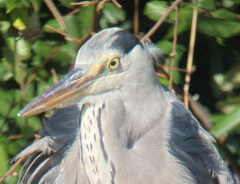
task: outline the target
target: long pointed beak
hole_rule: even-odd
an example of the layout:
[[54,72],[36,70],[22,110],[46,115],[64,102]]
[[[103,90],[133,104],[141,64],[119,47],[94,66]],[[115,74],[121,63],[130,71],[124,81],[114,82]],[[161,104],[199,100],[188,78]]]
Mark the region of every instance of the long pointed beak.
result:
[[18,113],[18,116],[24,117],[38,114],[51,109],[54,108],[58,108],[63,107],[67,104],[72,103],[73,101],[82,97],[89,93],[89,86],[93,83],[94,79],[98,78],[100,75],[102,71],[104,63],[99,63],[101,64],[94,64],[89,68],[88,66],[74,70],[69,73],[63,78],[55,85],[39,96],[27,105],[26,104],[25,108]]

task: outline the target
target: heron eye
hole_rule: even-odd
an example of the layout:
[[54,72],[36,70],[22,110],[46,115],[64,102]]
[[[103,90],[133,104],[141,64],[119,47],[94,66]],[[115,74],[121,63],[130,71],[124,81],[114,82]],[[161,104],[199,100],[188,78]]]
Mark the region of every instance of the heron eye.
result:
[[116,57],[113,58],[109,60],[107,65],[110,70],[116,70],[118,68],[120,60],[120,58]]

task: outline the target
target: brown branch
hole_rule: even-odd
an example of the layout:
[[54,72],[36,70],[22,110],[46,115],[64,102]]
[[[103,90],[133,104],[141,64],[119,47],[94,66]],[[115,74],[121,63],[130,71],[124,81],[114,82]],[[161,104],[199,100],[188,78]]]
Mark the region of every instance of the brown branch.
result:
[[134,34],[137,38],[138,37],[139,29],[139,0],[134,0]]
[[167,10],[166,12],[155,24],[148,32],[148,33],[143,36],[141,40],[141,42],[143,42],[149,39],[157,30],[165,20],[168,16],[173,10],[175,7],[179,5],[182,1],[183,0],[176,0]]
[[168,86],[170,91],[172,90],[173,74],[174,63],[176,54],[176,49],[177,39],[177,35],[178,19],[178,7],[175,8],[175,13],[174,28],[173,42],[172,51],[170,55],[171,58],[170,63],[169,81],[169,86]]
[[65,31],[66,30],[66,26],[65,25],[64,20],[60,13],[56,7],[52,0],[44,0],[44,1],[53,15],[57,21],[61,28],[61,30]]
[[189,102],[188,98],[189,94],[189,87],[191,78],[191,74],[193,61],[194,47],[195,45],[196,33],[197,19],[198,15],[197,4],[197,0],[194,0],[194,4],[193,11],[192,21],[190,37],[189,48],[187,64],[186,68],[187,72],[185,78],[185,83],[183,89],[183,101],[186,107],[188,108]]

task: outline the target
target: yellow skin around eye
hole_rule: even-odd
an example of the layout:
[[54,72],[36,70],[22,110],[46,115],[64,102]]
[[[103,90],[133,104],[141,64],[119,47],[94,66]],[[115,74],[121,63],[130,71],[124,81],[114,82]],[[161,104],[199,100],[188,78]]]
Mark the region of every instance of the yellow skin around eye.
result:
[[120,59],[119,57],[115,57],[110,59],[109,58],[107,65],[110,70],[116,70],[117,69],[119,65]]

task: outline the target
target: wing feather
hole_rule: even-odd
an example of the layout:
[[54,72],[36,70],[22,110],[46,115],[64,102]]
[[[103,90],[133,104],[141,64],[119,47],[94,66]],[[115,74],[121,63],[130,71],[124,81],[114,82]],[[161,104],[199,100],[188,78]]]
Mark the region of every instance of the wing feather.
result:
[[26,184],[45,183],[60,183],[62,182],[61,178],[67,178],[65,175],[69,174],[69,170],[65,169],[67,162],[71,163],[75,163],[79,162],[79,164],[76,164],[70,168],[72,168],[71,172],[73,176],[69,183],[75,183],[75,181],[79,181],[79,176],[82,177],[80,184],[86,183],[83,169],[81,164],[77,158],[71,155],[79,155],[79,144],[75,143],[80,140],[78,138],[78,133],[80,129],[80,111],[77,106],[73,106],[67,108],[61,109],[55,112],[52,118],[43,122],[43,130],[41,130],[40,134],[42,137],[39,141],[35,142],[20,153],[16,156],[15,160],[23,157],[27,158],[21,170],[19,178],[19,184],[28,183]]
[[195,177],[199,184],[211,183],[222,184],[235,184],[234,180],[225,163],[222,159],[219,153],[215,147],[213,143],[213,139],[211,135],[203,129],[199,123],[185,107],[182,103],[178,102],[172,102],[171,123],[171,137],[169,143],[171,153],[183,164],[188,168]]

